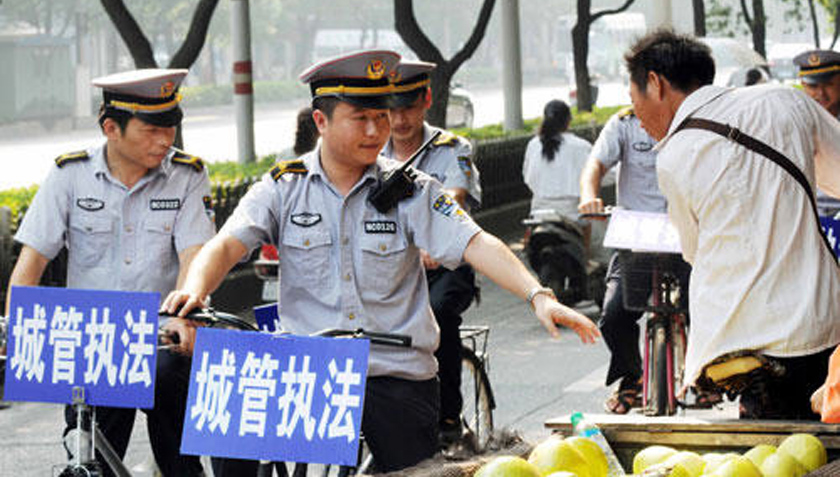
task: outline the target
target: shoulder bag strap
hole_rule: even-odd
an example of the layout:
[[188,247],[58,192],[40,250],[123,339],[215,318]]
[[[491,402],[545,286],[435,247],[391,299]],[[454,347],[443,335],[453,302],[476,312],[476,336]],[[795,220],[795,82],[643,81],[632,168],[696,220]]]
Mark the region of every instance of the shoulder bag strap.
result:
[[728,125],[707,119],[690,117],[685,120],[675,129],[675,133],[685,129],[701,129],[713,132],[737,143],[769,159],[787,171],[803,188],[810,202],[812,210],[821,238],[837,264],[837,259],[829,242],[822,229],[813,192],[805,176],[799,168],[785,156],[769,145]]

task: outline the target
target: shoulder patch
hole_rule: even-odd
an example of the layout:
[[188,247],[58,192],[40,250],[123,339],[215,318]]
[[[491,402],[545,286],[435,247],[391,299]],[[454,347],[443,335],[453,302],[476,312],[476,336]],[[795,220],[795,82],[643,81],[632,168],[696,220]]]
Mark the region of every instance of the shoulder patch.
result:
[[618,114],[619,118],[623,120],[624,119],[630,118],[635,116],[635,113],[632,107],[628,107],[619,111]]
[[287,160],[278,162],[270,171],[271,177],[277,182],[283,175],[288,173],[293,174],[305,174],[308,172],[304,163],[303,160],[298,159],[294,160]]
[[56,166],[60,168],[67,164],[67,163],[80,161],[89,160],[90,158],[89,154],[85,150],[81,151],[73,152],[58,156],[55,160]]
[[457,145],[459,141],[459,137],[447,131],[443,131],[436,141],[432,144],[435,146],[447,146],[451,147]]
[[175,149],[175,154],[173,155],[171,160],[173,164],[177,164],[189,166],[196,170],[197,172],[201,172],[204,168],[203,161],[199,157],[190,155],[180,150]]

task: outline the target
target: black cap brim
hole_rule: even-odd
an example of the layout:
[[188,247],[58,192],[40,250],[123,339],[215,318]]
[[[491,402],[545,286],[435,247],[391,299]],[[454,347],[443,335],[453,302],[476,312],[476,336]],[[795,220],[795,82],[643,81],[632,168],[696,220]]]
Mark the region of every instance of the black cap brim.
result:
[[425,90],[425,88],[419,88],[414,90],[406,92],[398,93],[394,94],[394,104],[393,108],[403,108],[412,106],[417,100]]
[[342,102],[346,102],[355,106],[366,109],[389,109],[393,107],[394,95],[390,94],[384,95],[361,95],[357,96],[353,95],[340,95],[324,96],[327,97],[334,97]]
[[163,112],[150,113],[140,112],[134,114],[135,117],[149,124],[161,127],[177,127],[181,122],[183,117],[183,113],[179,105],[174,108]]

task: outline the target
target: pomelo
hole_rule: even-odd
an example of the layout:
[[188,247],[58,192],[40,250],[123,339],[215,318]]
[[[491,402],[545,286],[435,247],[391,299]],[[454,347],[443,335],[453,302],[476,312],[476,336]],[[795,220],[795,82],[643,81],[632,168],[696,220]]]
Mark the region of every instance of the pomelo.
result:
[[743,455],[751,460],[756,466],[760,468],[764,460],[769,456],[775,453],[777,450],[776,446],[765,444],[759,444],[748,451]]
[[492,460],[483,466],[476,472],[475,477],[540,477],[541,473],[532,465],[525,460],[521,458],[513,456],[500,456]]
[[801,477],[808,473],[807,469],[798,460],[781,450],[770,455],[765,459],[760,467],[761,471],[765,477]]
[[674,449],[666,446],[654,445],[641,450],[634,456],[633,465],[633,474],[641,474],[644,470],[653,465],[663,462],[670,457],[678,452]]
[[574,447],[582,454],[589,466],[590,477],[607,477],[609,468],[606,456],[600,446],[594,441],[586,437],[578,436],[573,436],[565,439],[565,441],[570,443]]
[[809,472],[814,470],[826,464],[827,460],[827,453],[825,447],[819,439],[811,434],[800,433],[798,434],[793,434],[782,441],[782,443],[777,448],[784,451],[795,458],[804,465]]
[[579,477],[590,477],[588,466],[585,458],[582,453],[575,448],[571,443],[556,437],[550,437],[537,445],[532,451],[527,461],[535,466],[541,475],[547,475],[559,471],[566,471],[574,473]]

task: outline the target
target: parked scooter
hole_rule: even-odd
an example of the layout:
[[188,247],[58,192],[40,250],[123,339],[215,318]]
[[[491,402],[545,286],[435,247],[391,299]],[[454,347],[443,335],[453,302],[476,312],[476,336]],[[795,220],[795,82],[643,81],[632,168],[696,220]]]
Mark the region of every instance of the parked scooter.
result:
[[585,300],[593,300],[598,307],[602,306],[605,290],[606,264],[592,260],[592,255],[587,242],[588,234],[580,224],[552,209],[533,209],[529,217],[522,222],[526,225],[525,240],[525,250],[531,267],[537,274],[541,284],[552,289],[561,303],[570,306]]

